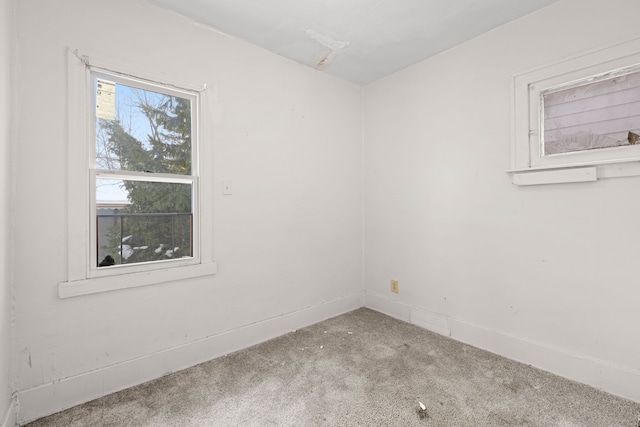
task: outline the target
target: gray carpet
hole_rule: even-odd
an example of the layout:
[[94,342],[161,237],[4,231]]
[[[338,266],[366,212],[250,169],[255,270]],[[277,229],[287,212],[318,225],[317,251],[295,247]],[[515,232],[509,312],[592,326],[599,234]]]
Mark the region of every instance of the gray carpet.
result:
[[[560,426],[564,427],[611,426],[636,427],[640,405],[455,341],[368,309],[359,309],[250,348],[87,403],[29,424],[30,427],[111,426],[458,426]],[[423,418],[418,413],[418,401],[423,401],[427,408]]]

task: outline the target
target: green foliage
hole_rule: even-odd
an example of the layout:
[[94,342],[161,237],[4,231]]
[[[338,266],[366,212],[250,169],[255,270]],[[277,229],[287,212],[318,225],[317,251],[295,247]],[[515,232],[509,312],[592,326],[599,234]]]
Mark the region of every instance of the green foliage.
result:
[[[136,97],[135,105],[137,113],[135,120],[145,119],[148,126],[146,140],[142,141],[133,136],[134,132],[124,128],[122,118],[113,121],[98,119],[97,127],[98,153],[97,161],[100,167],[118,170],[183,175],[191,175],[191,107],[190,100],[131,88]],[[118,264],[140,262],[191,256],[191,244],[192,226],[191,219],[192,187],[188,184],[126,180],[122,183],[127,192],[130,204],[119,213],[125,214],[119,223],[108,231],[108,243],[101,252],[110,254]]]

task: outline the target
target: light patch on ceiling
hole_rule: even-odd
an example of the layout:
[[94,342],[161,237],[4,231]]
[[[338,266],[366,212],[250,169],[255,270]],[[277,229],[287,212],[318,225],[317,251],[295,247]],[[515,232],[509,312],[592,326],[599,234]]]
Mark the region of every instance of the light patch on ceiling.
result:
[[308,36],[322,45],[330,49],[331,51],[336,52],[345,48],[349,46],[350,42],[346,41],[341,41],[335,40],[331,37],[320,33],[311,29],[304,31]]

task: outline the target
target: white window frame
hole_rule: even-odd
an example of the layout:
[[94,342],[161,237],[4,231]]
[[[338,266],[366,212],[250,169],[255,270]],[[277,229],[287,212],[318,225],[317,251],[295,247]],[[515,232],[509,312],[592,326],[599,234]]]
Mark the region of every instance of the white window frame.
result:
[[[211,94],[207,85],[176,79],[121,60],[69,49],[68,56],[68,280],[59,283],[59,296],[62,298],[179,280],[188,278],[216,274],[217,268],[212,252],[212,193]],[[144,173],[125,173],[95,170],[95,116],[91,109],[94,104],[93,73],[116,77],[120,76],[127,82],[134,82],[140,87],[152,90],[159,88],[163,91],[192,98],[195,123],[192,150],[198,150],[192,157],[192,176],[186,176],[180,179],[193,183],[193,212],[194,232],[192,237],[194,250],[191,258],[149,262],[98,269],[96,265],[95,231],[95,177],[99,175],[105,177],[145,180]],[[176,177],[171,175],[153,174],[153,181],[165,179],[175,183]]]
[[615,44],[514,76],[513,81],[513,96],[514,100],[511,169],[506,172],[513,173],[513,182],[518,185],[529,185],[568,182],[594,181],[600,178],[640,175],[640,145],[614,147],[549,155],[543,155],[543,102],[542,97],[544,93],[574,86],[635,70],[640,66],[640,38]]

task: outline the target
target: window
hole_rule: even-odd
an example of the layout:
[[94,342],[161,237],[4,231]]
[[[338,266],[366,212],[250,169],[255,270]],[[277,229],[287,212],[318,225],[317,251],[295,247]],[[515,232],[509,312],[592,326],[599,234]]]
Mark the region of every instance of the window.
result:
[[211,255],[211,156],[209,127],[201,118],[210,116],[207,85],[196,85],[175,80],[116,60],[69,51],[69,279],[59,285],[59,295],[64,297],[176,280],[215,273],[216,267]]
[[[98,270],[142,263],[198,258],[192,238],[199,233],[195,200],[197,176],[197,148],[192,136],[197,125],[194,108],[197,95],[110,74],[91,72],[91,81],[95,95],[92,99],[95,106],[95,125],[93,129],[93,163],[91,183],[95,197],[91,211],[95,212],[90,246],[97,251],[94,268]],[[119,209],[113,209],[113,204],[119,205]]]
[[[595,51],[514,77],[514,141],[512,147],[512,171],[514,175],[514,183],[542,183],[587,181],[605,177],[640,174],[638,167],[620,164],[640,161],[640,48],[640,38]],[[540,182],[532,174],[524,178],[523,172],[530,172],[545,171],[539,174]]]

